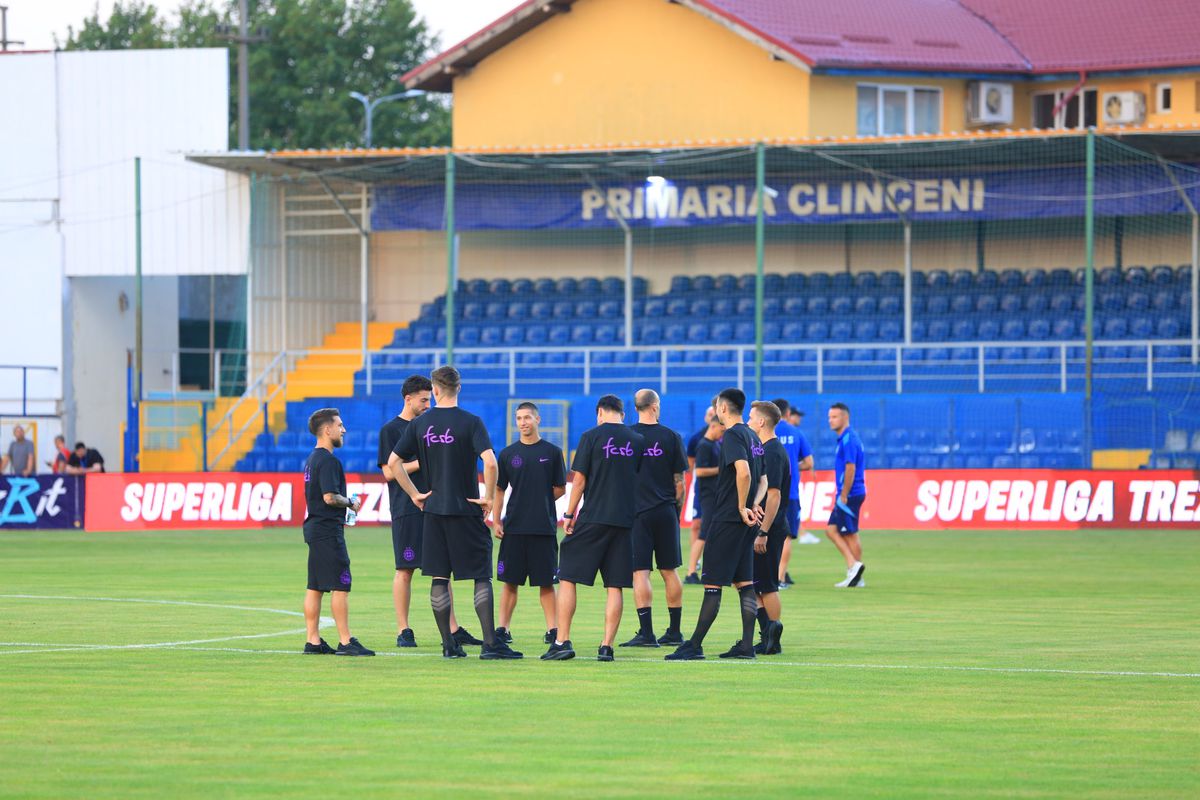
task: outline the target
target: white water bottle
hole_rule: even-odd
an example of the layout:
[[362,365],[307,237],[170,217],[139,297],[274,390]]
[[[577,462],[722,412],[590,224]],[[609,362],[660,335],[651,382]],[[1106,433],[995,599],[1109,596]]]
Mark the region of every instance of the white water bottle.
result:
[[355,494],[350,497],[351,507],[347,508],[345,523],[346,526],[355,526],[357,521],[357,513],[352,506],[357,502],[359,495]]

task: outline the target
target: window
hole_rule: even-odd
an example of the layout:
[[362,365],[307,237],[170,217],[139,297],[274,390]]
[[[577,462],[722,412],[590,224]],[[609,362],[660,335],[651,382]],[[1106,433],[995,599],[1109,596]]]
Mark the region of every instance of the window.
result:
[[1170,113],[1172,106],[1172,91],[1171,84],[1167,83],[1161,83],[1156,85],[1156,95],[1157,101],[1156,105],[1157,113],[1163,114]]
[[1057,116],[1054,115],[1054,110],[1071,91],[1063,90],[1033,95],[1033,127],[1043,129],[1076,129],[1096,126],[1098,119],[1098,93],[1096,89],[1083,89],[1072,96],[1063,107],[1059,108]]
[[887,85],[860,84],[857,88],[857,104],[856,123],[858,136],[903,135],[941,132],[942,90],[935,88]]

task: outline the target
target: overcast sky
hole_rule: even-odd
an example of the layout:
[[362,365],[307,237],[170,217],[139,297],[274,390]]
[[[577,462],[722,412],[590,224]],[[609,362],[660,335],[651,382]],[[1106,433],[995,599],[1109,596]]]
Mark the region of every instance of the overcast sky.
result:
[[[8,6],[8,34],[10,39],[25,41],[24,49],[52,49],[55,35],[63,42],[69,25],[76,27],[99,6],[101,19],[106,19],[114,4],[113,0],[0,0],[0,4]],[[443,46],[460,41],[518,5],[521,0],[413,0],[414,5],[433,30],[440,33]],[[172,14],[179,4],[178,0],[154,0],[154,6]]]

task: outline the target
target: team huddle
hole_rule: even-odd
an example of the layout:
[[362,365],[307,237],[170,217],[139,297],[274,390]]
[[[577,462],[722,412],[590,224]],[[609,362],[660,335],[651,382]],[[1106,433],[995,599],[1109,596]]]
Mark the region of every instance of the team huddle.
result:
[[[684,506],[688,451],[678,433],[659,423],[661,400],[655,391],[643,388],[633,398],[639,421],[627,426],[621,398],[607,394],[596,402],[596,426],[583,434],[573,457],[561,546],[558,541],[557,501],[568,492],[563,450],[540,437],[536,404],[520,403],[514,416],[520,438],[496,454],[482,420],[457,406],[462,382],[456,369],[444,365],[429,377],[413,375],[402,386],[404,409],[381,429],[378,461],[389,486],[396,574],[393,583],[399,647],[417,647],[409,619],[412,577],[417,568],[432,580],[430,600],[445,658],[466,658],[465,646],[479,646],[482,660],[521,659],[509,632],[521,585],[537,587],[546,624],[544,660],[569,660],[577,655],[570,638],[579,584],[593,587],[598,573],[606,592],[603,635],[596,659],[612,662],[627,587],[634,589],[639,631],[620,647],[676,647],[665,660],[704,660],[703,641],[718,615],[725,586],[738,590],[743,635],[721,658],[747,659],[782,653],[781,582],[787,577],[785,556],[800,519],[797,467],[811,467],[811,454],[794,446],[795,435],[776,402],[750,402],[739,388],[724,389],[715,397],[695,452],[696,522],[688,580],[705,586],[698,618],[690,638],[683,637],[679,512]],[[305,654],[375,655],[350,634],[347,599],[353,583],[343,529],[347,509],[358,512],[360,502],[347,496],[345,473],[332,450],[341,446],[346,429],[336,409],[320,409],[311,415],[308,426],[318,442],[303,471],[307,506],[304,535],[309,548]],[[829,426],[837,435],[835,469],[837,496],[825,531],[846,560],[847,574],[837,588],[863,587],[864,570],[857,526],[866,495],[863,450],[843,403],[829,408]],[[473,581],[473,600],[483,638],[477,639],[457,623],[451,581]],[[663,577],[669,622],[661,638],[654,635],[652,569]],[[340,643],[334,649],[320,637],[319,622],[323,594],[329,593]],[[492,536],[500,541],[495,573],[502,585],[497,626],[492,581]],[[483,464],[482,494],[477,470]],[[704,563],[695,577],[700,550]]]

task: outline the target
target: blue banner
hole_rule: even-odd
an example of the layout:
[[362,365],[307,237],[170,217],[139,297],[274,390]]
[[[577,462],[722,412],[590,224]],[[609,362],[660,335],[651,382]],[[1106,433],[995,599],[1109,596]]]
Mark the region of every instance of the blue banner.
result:
[[[1084,216],[1085,178],[1083,166],[1050,168],[877,177],[865,174],[858,180],[807,178],[770,178],[762,201],[767,224],[811,224],[896,221],[900,215],[914,222],[1035,219]],[[745,225],[755,222],[758,204],[753,180],[676,181],[657,176],[639,184],[537,183],[459,183],[455,188],[455,217],[458,230],[619,229],[618,216],[636,228]],[[1158,164],[1099,166],[1095,184],[1097,216],[1129,216],[1189,213],[1177,187]],[[374,231],[443,229],[445,187],[438,185],[383,185],[377,187],[371,221]],[[1200,173],[1191,168],[1175,168],[1175,178],[1194,203],[1200,206]]]
[[0,530],[39,529],[82,529],[84,516],[84,477],[69,475],[39,475],[30,477],[0,476]]

